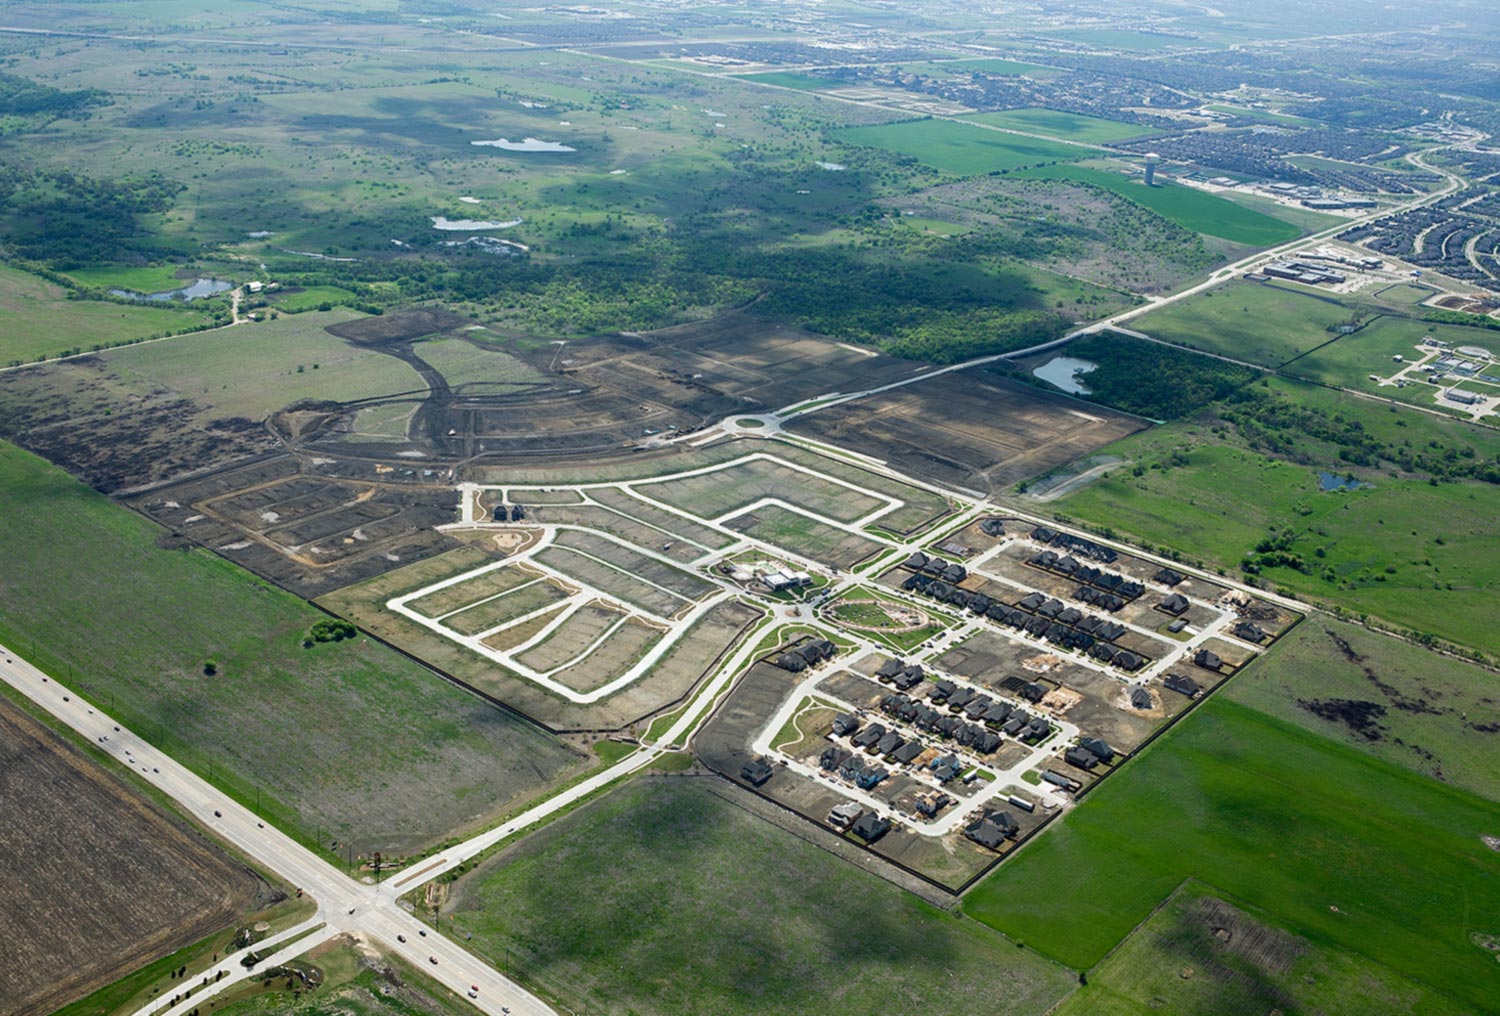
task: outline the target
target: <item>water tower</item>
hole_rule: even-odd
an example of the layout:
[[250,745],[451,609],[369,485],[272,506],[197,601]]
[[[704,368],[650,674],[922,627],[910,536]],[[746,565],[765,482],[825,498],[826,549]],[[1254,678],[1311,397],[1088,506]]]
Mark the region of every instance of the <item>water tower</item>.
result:
[[1155,176],[1156,168],[1161,160],[1161,156],[1156,153],[1149,153],[1144,157],[1145,169],[1145,174],[1144,178],[1146,187],[1151,187],[1155,185]]

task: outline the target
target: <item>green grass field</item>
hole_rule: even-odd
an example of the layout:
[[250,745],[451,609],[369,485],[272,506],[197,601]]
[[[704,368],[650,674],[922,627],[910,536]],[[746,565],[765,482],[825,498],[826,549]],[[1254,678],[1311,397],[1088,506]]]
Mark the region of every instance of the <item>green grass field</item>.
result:
[[1147,188],[1139,177],[1084,166],[1048,166],[1024,170],[1020,175],[1031,178],[1068,180],[1090,184],[1112,191],[1147,207],[1185,228],[1247,246],[1268,247],[1294,239],[1302,232],[1297,226],[1214,195],[1179,184],[1165,184]]
[[1226,894],[1191,880],[1089,975],[1088,985],[1072,995],[1055,1011],[1055,1016],[1144,1016],[1163,1011],[1184,1016],[1217,1016],[1228,1013],[1320,1013],[1329,1016],[1362,1016],[1367,1013],[1416,1016],[1457,1016],[1470,1010],[1450,998],[1345,949],[1311,943],[1280,928],[1263,914],[1222,898]]
[[294,313],[315,310],[325,303],[335,306],[346,305],[355,300],[355,294],[345,289],[335,286],[312,286],[292,292],[279,292],[271,295],[272,306]]
[[144,294],[174,290],[183,286],[186,280],[180,279],[176,274],[181,266],[169,264],[158,266],[132,267],[110,266],[69,270],[66,274],[81,285],[103,289],[117,288]]
[[1338,337],[1330,328],[1350,320],[1353,312],[1341,303],[1271,284],[1237,281],[1177,302],[1133,320],[1131,328],[1172,343],[1274,368]]
[[209,322],[211,315],[202,311],[65,299],[67,290],[34,275],[8,266],[0,266],[0,364],[22,362],[147,338],[155,335],[185,330]]
[[640,1016],[779,1014],[888,1011],[894,1004],[933,1015],[1044,1013],[1076,982],[1073,974],[961,917],[952,916],[718,797],[691,778],[638,778],[523,841],[459,881],[441,921],[450,934],[473,935],[473,951],[576,1011],[634,1013]]
[[[1495,677],[1479,666],[1327,617],[1314,616],[1278,643],[1275,651],[1234,681],[1232,697],[1261,711],[1419,773],[1437,778],[1496,802],[1500,799],[1500,705],[1491,693]],[[1375,707],[1368,724],[1336,708],[1340,702],[1369,703]]]
[[406,363],[372,348],[356,346],[326,332],[324,328],[364,316],[341,308],[330,312],[311,312],[104,353],[106,361],[128,381],[146,388],[169,387],[219,415],[258,418],[302,398],[347,400],[427,389],[420,376]]
[[1096,965],[1187,878],[1196,879],[1254,907],[1315,946],[1347,950],[1484,1012],[1500,1007],[1500,979],[1493,954],[1474,945],[1469,935],[1500,933],[1500,862],[1479,836],[1500,827],[1500,806],[1460,790],[1438,784],[1220,696],[1087,797],[1085,802],[965,898],[965,912],[1074,967]]
[[794,72],[765,72],[751,74],[735,75],[738,79],[805,91],[818,91],[836,87],[837,83],[831,80]]
[[539,788],[579,764],[576,754],[535,728],[435,677],[423,667],[368,639],[300,648],[305,632],[326,615],[206,551],[161,549],[162,530],[23,451],[0,444],[0,511],[8,521],[0,535],[0,574],[6,576],[0,638],[215,784],[303,839],[341,840],[360,849],[412,849]]
[[1063,141],[1090,144],[1105,144],[1153,133],[1152,129],[1118,121],[1042,108],[1030,108],[972,114],[963,118],[969,121],[1028,133],[1045,135]]
[[835,132],[835,136],[848,143],[872,146],[912,157],[933,168],[961,175],[974,175],[1037,165],[1041,163],[1081,158],[1091,154],[1089,150],[1075,145],[1022,137],[947,120],[926,119],[896,123],[846,128]]
[[[1289,452],[1307,462],[1297,463],[1250,450],[1231,433],[1214,433],[1210,423],[1175,423],[1125,439],[1105,450],[1146,468],[1139,477],[1129,465],[1053,503],[1059,512],[1152,544],[1176,548],[1210,565],[1232,570],[1264,539],[1287,533],[1290,550],[1302,557],[1307,572],[1268,566],[1260,574],[1270,585],[1377,617],[1395,628],[1424,632],[1493,653],[1500,651],[1493,623],[1492,599],[1500,589],[1500,546],[1492,537],[1492,519],[1500,510],[1500,486],[1476,481],[1436,484],[1356,470],[1372,486],[1354,491],[1321,492],[1316,473],[1320,468],[1342,475],[1348,469],[1333,450],[1310,443]],[[1484,432],[1434,418],[1353,404],[1353,398],[1287,384],[1279,388],[1330,412],[1360,412],[1368,427],[1397,429],[1420,448],[1428,441],[1452,442]],[[1491,445],[1478,442],[1479,454],[1490,454]]]

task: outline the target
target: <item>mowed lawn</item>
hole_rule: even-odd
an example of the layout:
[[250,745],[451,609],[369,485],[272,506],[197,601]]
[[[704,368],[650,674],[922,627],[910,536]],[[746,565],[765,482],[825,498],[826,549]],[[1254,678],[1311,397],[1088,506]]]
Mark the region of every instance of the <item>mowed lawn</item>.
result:
[[848,143],[877,147],[912,157],[933,168],[962,175],[974,175],[1037,165],[1041,163],[1082,158],[1095,153],[1077,145],[1024,137],[948,120],[924,119],[913,121],[846,128],[833,132],[836,137]]
[[1205,292],[1144,315],[1132,322],[1130,327],[1164,341],[1274,368],[1340,338],[1334,327],[1351,319],[1354,311],[1336,301],[1294,291],[1277,285],[1241,281]]
[[489,961],[556,998],[570,1010],[660,1016],[821,1016],[826,1013],[920,1012],[932,1016],[1044,1013],[1076,983],[1075,975],[970,920],[949,914],[715,795],[696,778],[638,778],[530,837],[461,880],[441,919],[449,935],[474,935],[468,946]]
[[204,550],[163,550],[161,529],[26,452],[0,445],[0,639],[220,787],[303,839],[339,840],[358,851],[411,849],[530,793],[581,763],[578,755],[544,733],[433,675],[416,663],[366,638],[302,649],[302,638],[325,614]]
[[1453,996],[1482,1012],[1500,1009],[1500,972],[1493,954],[1474,945],[1469,935],[1500,933],[1500,856],[1480,839],[1500,828],[1500,805],[1376,760],[1220,695],[1102,786],[966,898],[965,912],[1069,965],[1089,968],[1100,961],[1187,878],[1195,878],[1257,908],[1315,945],[1345,949]]
[[1066,180],[1091,184],[1121,195],[1188,229],[1245,246],[1268,247],[1295,239],[1304,232],[1297,226],[1209,193],[1175,183],[1164,183],[1147,189],[1141,177],[1089,167],[1063,165],[1025,169],[1021,175],[1031,178]]
[[1105,144],[1154,133],[1153,129],[1123,122],[1044,108],[1025,108],[967,115],[964,120],[1029,133],[1040,134],[1066,141],[1093,144]]
[[0,365],[46,358],[194,328],[210,321],[213,315],[195,310],[130,305],[99,301],[67,300],[65,288],[10,266],[0,266]]

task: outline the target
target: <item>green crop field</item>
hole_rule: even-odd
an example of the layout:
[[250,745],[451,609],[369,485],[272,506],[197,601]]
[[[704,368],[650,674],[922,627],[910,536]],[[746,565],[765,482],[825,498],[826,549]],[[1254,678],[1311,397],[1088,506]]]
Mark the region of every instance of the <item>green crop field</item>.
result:
[[848,143],[872,146],[912,157],[933,168],[961,175],[974,175],[1037,165],[1041,163],[1081,158],[1091,154],[1090,150],[1074,145],[1023,137],[948,120],[925,119],[895,123],[845,128],[836,132],[838,138]]
[[1330,945],[1316,944],[1287,932],[1261,912],[1248,910],[1242,902],[1225,900],[1226,894],[1191,880],[1089,975],[1088,985],[1069,997],[1055,1012],[1055,1016],[1142,1016],[1163,1010],[1180,1016],[1217,1016],[1228,1013],[1314,1012],[1339,1016],[1361,1016],[1366,1013],[1403,1014],[1410,1016],[1458,1016],[1471,1010],[1433,988],[1420,984],[1357,954]]
[[212,314],[205,311],[66,299],[66,289],[36,276],[8,266],[0,266],[0,364],[33,360],[143,339],[156,335],[187,330],[211,322]]
[[793,72],[765,72],[740,75],[736,75],[738,79],[805,91],[818,91],[836,87],[838,83],[831,80]]
[[1074,975],[971,921],[949,915],[715,795],[692,778],[639,778],[541,831],[459,881],[441,919],[449,934],[473,935],[470,948],[576,1011],[635,1013],[639,1016],[793,1014],[884,1011],[897,1001],[933,1015],[1044,1013],[1070,989]]
[[[1388,625],[1428,633],[1492,653],[1500,652],[1491,618],[1493,598],[1500,589],[1500,546],[1492,537],[1492,519],[1500,509],[1500,485],[1475,481],[1432,484],[1417,478],[1397,478],[1361,467],[1353,471],[1368,487],[1350,491],[1320,491],[1318,469],[1342,475],[1350,469],[1335,448],[1286,430],[1268,437],[1284,450],[1279,456],[1248,448],[1238,433],[1201,421],[1172,424],[1128,438],[1105,450],[1128,462],[1098,482],[1053,502],[1058,512],[1148,543],[1175,548],[1211,566],[1234,570],[1265,541],[1272,541],[1298,563],[1293,567],[1268,564],[1258,572],[1272,585],[1380,618]],[[1289,383],[1273,388],[1295,404],[1360,421],[1372,436],[1400,447],[1409,439],[1417,449],[1467,445],[1487,458],[1495,454],[1495,436],[1457,422],[1366,405],[1353,398]]]
[[366,638],[302,649],[302,637],[325,614],[206,551],[162,549],[163,530],[13,446],[0,444],[0,564],[6,604],[0,638],[215,784],[303,839],[341,840],[359,849],[410,850],[534,791],[578,765],[576,754],[539,730],[433,676],[427,669]]
[[1471,934],[1500,934],[1500,880],[1495,879],[1496,856],[1480,836],[1500,826],[1500,805],[1427,779],[1254,710],[1220,695],[1115,776],[967,897],[964,911],[1070,966],[1090,967],[1098,963],[1188,877],[1242,901],[1317,946],[1346,950],[1483,1012],[1500,1007],[1500,983],[1493,954],[1470,941]]
[[963,117],[969,121],[1029,133],[1046,135],[1064,141],[1091,144],[1105,144],[1137,137],[1155,132],[1150,128],[1101,118],[1042,108],[1026,108],[973,114]]
[[1025,170],[1020,175],[1031,178],[1068,180],[1090,184],[1112,191],[1147,207],[1185,228],[1243,245],[1265,247],[1295,239],[1303,232],[1295,225],[1212,194],[1179,184],[1169,183],[1147,188],[1139,177],[1084,166],[1047,166]]
[[372,348],[357,346],[326,332],[325,327],[361,318],[359,313],[342,309],[329,312],[310,312],[104,353],[105,360],[128,382],[150,387],[167,386],[218,415],[257,418],[302,398],[348,400],[427,389],[421,378],[407,363]]
[[1201,293],[1135,319],[1129,327],[1168,342],[1266,366],[1279,366],[1339,337],[1332,329],[1350,320],[1354,311],[1337,301],[1295,291],[1276,285],[1240,281]]

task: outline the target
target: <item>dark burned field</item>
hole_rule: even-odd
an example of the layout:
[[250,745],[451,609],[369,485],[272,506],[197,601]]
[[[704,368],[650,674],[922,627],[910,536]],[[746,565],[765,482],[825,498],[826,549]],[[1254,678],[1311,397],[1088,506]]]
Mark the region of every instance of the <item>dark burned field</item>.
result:
[[0,800],[5,801],[5,819],[0,822],[0,853],[7,875],[0,879],[0,936],[6,945],[0,968],[0,1007],[10,1016],[42,1016],[150,961],[212,933],[273,901],[272,888],[177,820],[141,798],[58,736],[0,697]]
[[788,430],[884,459],[901,471],[947,486],[967,488],[985,494],[996,493],[1147,427],[1146,421],[1020,385],[985,367],[945,374],[889,391],[816,411],[793,420]]

